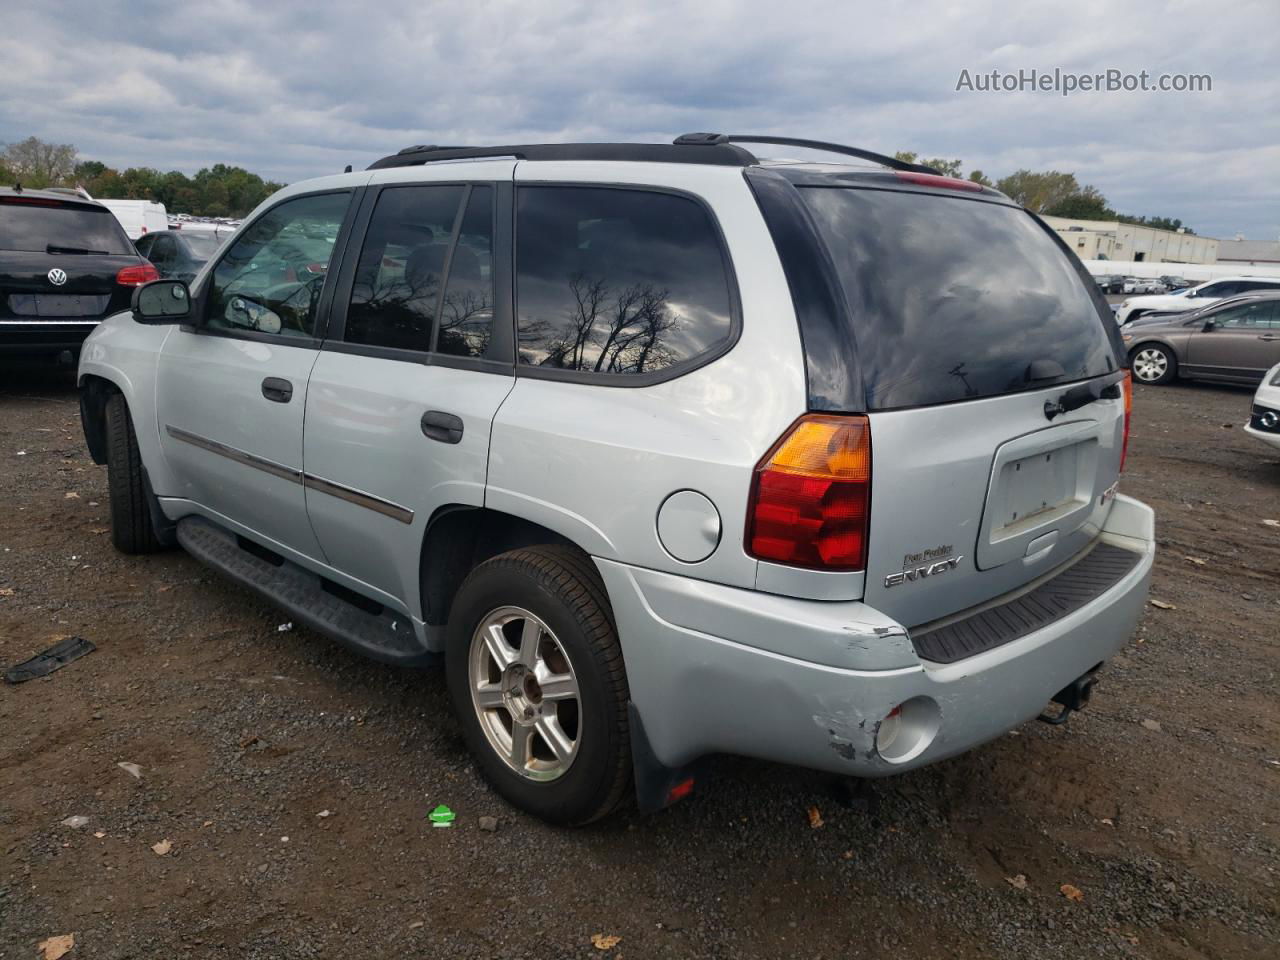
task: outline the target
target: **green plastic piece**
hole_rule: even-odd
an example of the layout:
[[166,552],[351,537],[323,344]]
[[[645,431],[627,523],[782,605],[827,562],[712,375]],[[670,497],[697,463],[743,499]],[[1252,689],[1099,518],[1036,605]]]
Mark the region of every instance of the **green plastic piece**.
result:
[[457,815],[447,806],[441,803],[428,814],[428,817],[432,822],[433,827],[447,828],[452,826]]

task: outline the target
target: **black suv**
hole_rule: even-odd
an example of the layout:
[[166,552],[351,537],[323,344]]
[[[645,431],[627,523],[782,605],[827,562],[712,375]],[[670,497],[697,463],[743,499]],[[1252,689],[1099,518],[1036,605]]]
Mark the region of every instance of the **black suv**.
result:
[[73,363],[85,338],[100,321],[112,313],[128,309],[134,288],[159,277],[154,266],[138,254],[114,215],[102,204],[56,191],[25,190],[17,188],[0,188],[0,357],[16,354]]

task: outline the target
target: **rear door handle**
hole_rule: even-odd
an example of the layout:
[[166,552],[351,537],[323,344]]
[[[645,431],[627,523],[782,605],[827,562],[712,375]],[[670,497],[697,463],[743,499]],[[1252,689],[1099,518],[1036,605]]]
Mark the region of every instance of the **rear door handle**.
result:
[[1280,336],[1272,335],[1262,335],[1257,338],[1263,341],[1271,341],[1280,340]]
[[262,381],[261,390],[263,396],[270,401],[281,403],[287,403],[291,400],[293,389],[291,382],[285,379],[274,377],[267,377]]
[[421,429],[425,436],[431,439],[450,444],[458,444],[462,438],[464,426],[460,418],[451,414],[439,411],[427,411],[421,418]]

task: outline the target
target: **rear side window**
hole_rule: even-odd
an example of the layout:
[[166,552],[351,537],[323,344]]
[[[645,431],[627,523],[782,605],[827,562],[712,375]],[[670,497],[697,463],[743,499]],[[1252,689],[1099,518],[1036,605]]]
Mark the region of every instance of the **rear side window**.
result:
[[0,250],[8,250],[69,255],[79,254],[124,255],[136,254],[135,249],[114,215],[104,208],[82,206],[37,198],[2,198],[0,202]]
[[652,191],[570,186],[521,187],[517,202],[516,249],[519,364],[593,375],[624,377],[659,373],[686,366],[728,345],[732,335],[731,286],[721,241],[706,209],[690,198]]
[[[1100,375],[1116,369],[1114,349],[1095,302],[1070,257],[1032,217],[1020,209],[988,202],[903,191],[805,186],[799,191],[831,256],[850,310],[868,410],[927,405],[987,397]],[[1030,366],[1038,361],[1035,381],[1029,379]]]

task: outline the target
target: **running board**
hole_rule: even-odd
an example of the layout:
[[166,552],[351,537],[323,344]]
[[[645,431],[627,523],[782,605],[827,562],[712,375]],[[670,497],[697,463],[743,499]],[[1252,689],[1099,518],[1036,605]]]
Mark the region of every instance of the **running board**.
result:
[[182,518],[177,525],[177,538],[180,545],[197,559],[236,582],[253,590],[289,613],[293,619],[369,657],[387,663],[410,666],[436,665],[440,655],[428,651],[417,637],[409,618],[369,601],[370,607],[380,607],[380,612],[374,613],[325,589],[323,578],[264,549],[250,551],[241,546],[241,538],[205,518],[193,515]]

